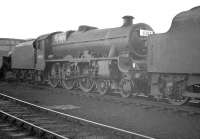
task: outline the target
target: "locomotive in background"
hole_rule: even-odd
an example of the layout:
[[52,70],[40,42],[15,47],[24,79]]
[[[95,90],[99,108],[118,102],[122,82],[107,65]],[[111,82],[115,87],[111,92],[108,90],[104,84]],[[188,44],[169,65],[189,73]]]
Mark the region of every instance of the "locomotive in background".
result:
[[3,78],[4,77],[7,70],[10,69],[11,69],[11,60],[10,55],[11,55],[10,51],[11,52],[13,48],[14,47],[18,44],[24,42],[22,41],[26,41],[21,39],[5,38],[0,38],[0,78]]
[[167,98],[172,104],[181,105],[185,103],[191,98],[200,99],[199,87],[200,79],[199,73],[200,69],[198,62],[200,52],[199,41],[200,28],[199,24],[200,18],[200,8],[196,7],[188,11],[180,13],[174,18],[170,29],[167,33],[155,34],[152,28],[148,25],[143,23],[133,24],[132,21],[133,17],[129,16],[124,17],[124,24],[120,27],[105,29],[99,29],[89,26],[80,26],[78,31],[56,32],[40,36],[34,40],[29,41],[18,45],[13,49],[11,57],[12,69],[18,79],[22,79],[42,81],[48,80],[50,85],[53,87],[61,86],[69,90],[76,88],[80,88],[84,92],[90,92],[95,89],[102,95],[108,92],[120,93],[122,97],[127,97],[131,95],[138,95],[153,96],[157,98]]

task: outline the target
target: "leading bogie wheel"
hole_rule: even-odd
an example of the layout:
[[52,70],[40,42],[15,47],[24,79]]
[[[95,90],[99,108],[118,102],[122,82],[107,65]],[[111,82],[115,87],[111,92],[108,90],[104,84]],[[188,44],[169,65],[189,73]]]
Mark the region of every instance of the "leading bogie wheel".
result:
[[64,88],[68,90],[72,90],[74,88],[75,84],[75,82],[73,78],[73,73],[72,68],[70,64],[63,64],[62,71],[62,84],[63,88]]
[[129,79],[122,79],[120,82],[120,94],[123,98],[127,98],[127,97],[131,96],[132,92],[133,84],[131,80]]
[[60,81],[60,64],[58,63],[54,63],[56,64],[53,64],[48,74],[48,81],[50,86],[55,88],[56,87],[57,87]]
[[97,85],[96,83],[98,93],[101,95],[103,95],[107,93],[108,93],[108,92],[110,88],[109,81],[105,80],[101,79],[103,80],[100,79],[98,80],[97,81]]

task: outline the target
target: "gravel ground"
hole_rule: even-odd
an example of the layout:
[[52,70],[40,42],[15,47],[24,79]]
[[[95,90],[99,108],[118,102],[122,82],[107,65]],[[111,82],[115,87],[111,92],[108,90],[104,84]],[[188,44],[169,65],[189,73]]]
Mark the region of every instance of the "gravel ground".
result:
[[[14,97],[40,105],[51,108],[55,110],[83,118],[104,124],[131,131],[139,133],[153,137],[161,139],[200,139],[200,116],[190,116],[183,114],[177,113],[173,113],[169,111],[162,111],[154,109],[144,109],[131,103],[123,104],[125,103],[117,103],[111,99],[109,101],[105,99],[92,98],[91,95],[81,95],[81,91],[69,91],[59,88],[52,88],[45,86],[37,86],[24,84],[10,83],[6,83],[2,82],[4,83],[0,83],[0,89],[7,89],[9,92],[6,94]],[[138,101],[146,101],[142,99]]]

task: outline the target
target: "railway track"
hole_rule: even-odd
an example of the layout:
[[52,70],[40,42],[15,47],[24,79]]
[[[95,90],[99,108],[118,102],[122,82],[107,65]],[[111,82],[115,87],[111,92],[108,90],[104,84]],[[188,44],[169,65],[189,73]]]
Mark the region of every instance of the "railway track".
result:
[[[200,106],[199,102],[195,104],[196,103],[192,102],[186,105],[181,106],[177,106],[173,105],[167,103],[166,100],[161,100],[163,99],[157,100],[143,97],[133,96],[129,98],[122,98],[118,96],[114,96],[109,94],[103,96],[99,94],[92,92],[94,93],[83,93],[82,91],[78,90],[72,90],[67,92],[73,95],[87,97],[92,99],[96,99],[100,101],[104,101],[106,102],[119,104],[124,105],[130,105],[142,108],[143,109],[148,110],[165,111],[175,113],[179,115],[192,116],[196,116],[200,117]],[[46,86],[37,86],[29,84],[25,84],[27,87],[27,85],[32,88],[35,89],[46,89],[50,87]],[[3,89],[0,90],[0,91],[7,91]],[[140,99],[139,101],[137,100]],[[56,91],[55,89],[54,91]]]
[[129,131],[98,123],[84,119],[70,115],[59,112],[27,102],[5,95],[3,91],[0,95],[0,115],[1,119],[0,124],[0,132],[1,130],[1,126],[9,131],[9,127],[12,132],[8,132],[16,138],[25,139],[39,138],[54,139],[155,139],[152,137],[146,136],[135,132]]
[[200,116],[200,110],[199,105],[194,105],[196,104],[192,103],[189,105],[177,106],[169,104],[163,100],[159,100],[151,99],[143,97],[138,97],[122,98],[115,96],[108,95],[102,96],[98,94],[90,93],[81,93],[77,91],[75,92],[70,92],[74,95],[81,96],[85,96],[90,98],[95,99],[102,101],[105,101],[111,103],[111,102],[117,104],[134,106],[147,110],[164,111],[175,113],[180,115],[193,116]]

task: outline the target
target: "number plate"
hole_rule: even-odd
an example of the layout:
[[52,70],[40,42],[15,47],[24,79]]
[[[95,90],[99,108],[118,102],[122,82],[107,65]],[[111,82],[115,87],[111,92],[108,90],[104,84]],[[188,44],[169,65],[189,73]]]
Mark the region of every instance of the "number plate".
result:
[[66,41],[66,33],[58,33],[60,34],[55,34],[53,40],[55,44],[65,43],[63,42]]
[[148,36],[154,33],[152,32],[154,31],[140,29],[140,36]]

